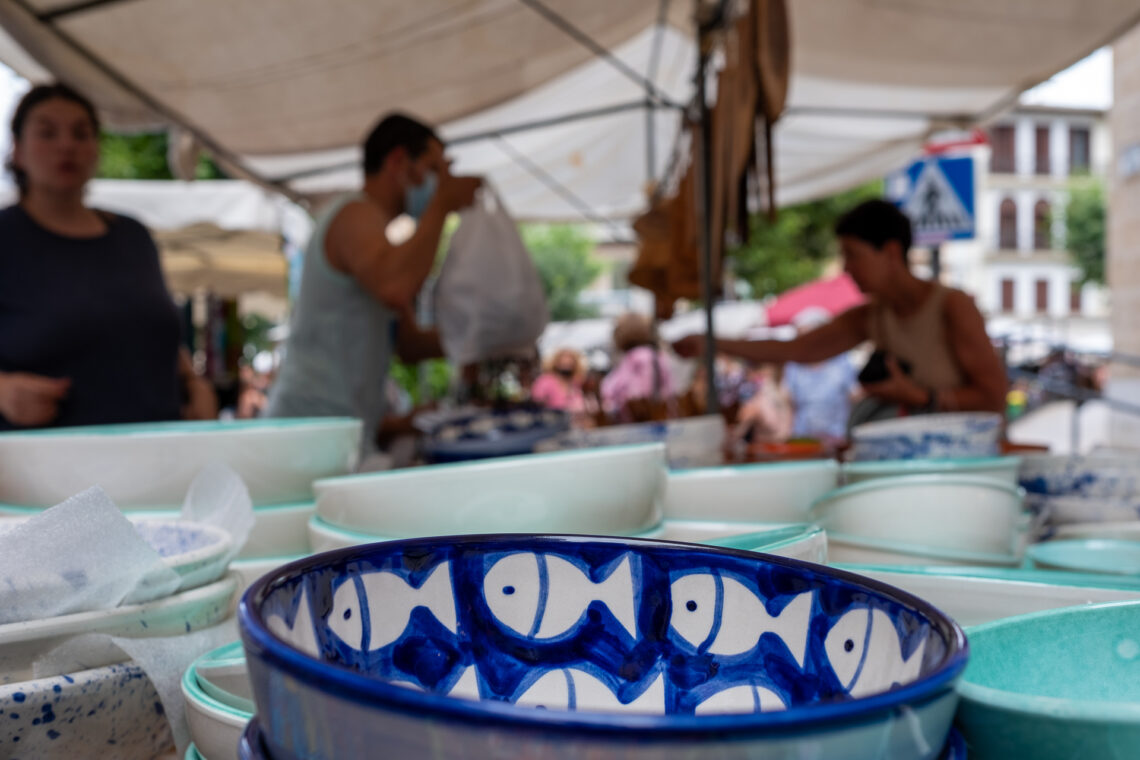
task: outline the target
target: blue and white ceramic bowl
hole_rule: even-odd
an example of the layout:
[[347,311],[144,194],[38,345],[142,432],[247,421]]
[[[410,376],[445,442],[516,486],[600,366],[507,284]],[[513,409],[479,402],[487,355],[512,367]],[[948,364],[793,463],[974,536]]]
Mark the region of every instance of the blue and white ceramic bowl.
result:
[[818,565],[734,550],[650,541],[588,537],[503,535],[408,540],[325,553],[262,577],[244,596],[238,610],[251,680],[268,752],[276,760],[362,757],[381,745],[393,757],[683,758],[690,757],[938,758],[958,700],[953,686],[965,666],[968,651],[962,629],[925,602],[885,585]]
[[51,429],[0,433],[0,502],[18,506],[49,507],[98,484],[122,510],[180,508],[192,481],[207,463],[224,462],[242,478],[255,505],[294,503],[312,500],[311,484],[316,479],[344,474],[356,468],[362,428],[359,420],[335,418],[150,423]]
[[864,461],[993,457],[998,455],[1002,421],[1001,415],[990,413],[949,413],[945,414],[921,415],[878,421],[856,426],[852,431],[855,461]]
[[520,455],[532,452],[538,442],[557,436],[569,428],[569,419],[565,413],[536,407],[507,410],[475,410],[459,416],[452,416],[431,427],[429,437],[424,446],[424,452],[429,461],[441,463]]
[[250,721],[242,735],[238,750],[239,760],[271,760],[271,756],[265,746],[264,737],[258,720],[255,718]]
[[1019,473],[1020,483],[1027,493],[1048,496],[1062,496],[1083,497],[1103,500],[1124,501],[1140,496],[1140,456],[1132,457],[1112,455],[1067,456],[1035,454],[1023,456]]
[[0,685],[0,756],[7,758],[81,758],[104,757],[119,760],[150,760],[173,748],[174,743],[162,703],[152,683],[138,666],[126,663],[56,676]]

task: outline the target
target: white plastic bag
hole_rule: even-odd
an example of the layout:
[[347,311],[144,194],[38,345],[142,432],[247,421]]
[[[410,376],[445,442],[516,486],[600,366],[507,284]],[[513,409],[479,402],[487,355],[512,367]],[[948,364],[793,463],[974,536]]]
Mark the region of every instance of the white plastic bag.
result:
[[519,234],[516,225],[493,190],[485,186],[473,206],[460,213],[460,224],[453,237],[435,290],[436,320],[445,354],[458,366],[532,350],[550,318],[539,274]]

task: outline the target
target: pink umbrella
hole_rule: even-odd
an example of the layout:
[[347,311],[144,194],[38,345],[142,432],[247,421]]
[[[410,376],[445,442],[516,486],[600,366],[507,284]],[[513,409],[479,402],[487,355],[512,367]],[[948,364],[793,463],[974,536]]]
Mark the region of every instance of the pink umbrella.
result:
[[768,325],[775,326],[790,324],[802,310],[813,307],[825,309],[834,316],[863,303],[866,299],[850,277],[845,273],[836,277],[816,280],[791,289],[779,295],[767,309]]

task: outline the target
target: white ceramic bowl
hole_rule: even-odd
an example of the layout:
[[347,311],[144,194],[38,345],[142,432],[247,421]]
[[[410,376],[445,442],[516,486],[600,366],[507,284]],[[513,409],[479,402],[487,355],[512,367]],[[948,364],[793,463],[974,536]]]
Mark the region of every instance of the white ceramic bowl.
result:
[[715,466],[723,463],[726,426],[722,417],[717,414],[665,421],[610,426],[586,430],[575,430],[557,438],[542,442],[536,446],[536,451],[552,451],[569,449],[620,446],[643,443],[661,442],[666,444],[669,467],[677,468]]
[[1013,555],[958,551],[839,534],[828,531],[828,553],[830,562],[890,566],[953,566],[966,565],[988,567],[1015,567],[1021,563],[1020,558]]
[[254,712],[252,692],[245,666],[244,652],[239,640],[201,656],[185,672],[181,682],[190,734],[199,753],[208,760],[237,760],[241,735]]
[[904,590],[929,602],[949,615],[962,626],[977,625],[1012,616],[1065,607],[1116,601],[1140,600],[1140,582],[1128,583],[1114,577],[1008,568],[948,567],[898,567],[845,564],[838,568],[868,577]]
[[1019,557],[1022,549],[1029,518],[1022,512],[1022,493],[1016,488],[988,478],[971,478],[962,476],[915,475],[863,482],[839,489],[819,500],[812,509],[813,520],[837,540],[841,536],[861,538],[918,546],[942,552],[962,552]]
[[[317,514],[308,521],[309,541],[314,553],[329,551],[374,543],[398,540],[409,537],[382,536],[340,527],[326,522]],[[663,537],[666,529],[665,524],[658,524],[647,530],[636,533],[631,537],[647,539],[659,539]],[[472,535],[478,531],[469,531],[449,535]],[[428,534],[424,536],[413,536],[410,538],[426,538],[437,534]]]
[[814,460],[801,462],[745,465],[673,471],[668,473],[665,486],[664,511],[666,519],[757,522],[801,522],[806,520],[813,503],[838,485],[839,466],[834,460]]
[[1028,493],[1026,503],[1050,525],[1058,526],[1076,523],[1093,523],[1097,522],[1116,523],[1137,520],[1140,516],[1140,495],[1126,499],[1085,495],[1072,495],[1056,496]]
[[1020,458],[1003,456],[967,459],[929,459],[866,461],[846,463],[841,470],[845,484],[853,484],[879,478],[923,474],[961,475],[973,477],[990,477],[1012,486],[1017,486]]
[[1056,526],[1051,532],[1050,539],[1100,539],[1134,541],[1140,541],[1140,519],[1121,522],[1098,522],[1065,524]]
[[[0,625],[0,683],[31,679],[33,662],[70,637],[88,633],[100,633],[132,638],[175,636],[219,623],[228,616],[238,584],[237,577],[229,575],[219,581],[144,604],[120,606],[112,609],[83,612],[43,619]],[[111,644],[105,649],[90,652],[86,664],[96,667],[122,661],[122,653]]]
[[334,418],[229,422],[181,422],[20,431],[0,434],[0,503],[40,507],[54,505],[96,484],[122,509],[180,507],[192,480],[205,465],[219,461],[231,467],[244,480],[254,504],[295,503],[312,499],[311,484],[315,479],[343,474],[356,468],[362,424],[357,420]]
[[140,667],[126,662],[62,675],[0,685],[0,756],[7,758],[34,758],[38,760],[70,760],[74,758],[113,758],[117,760],[151,760],[174,750],[174,741],[157,691]]
[[660,496],[665,472],[665,449],[661,443],[553,453],[424,467],[316,481],[317,515],[326,523],[360,533],[401,538],[421,536],[511,532],[557,532],[608,535],[633,535],[649,529],[661,522]]
[[994,413],[947,413],[905,417],[867,423],[853,428],[854,457],[857,461],[991,457],[998,455],[998,443],[1001,433],[1002,416]]

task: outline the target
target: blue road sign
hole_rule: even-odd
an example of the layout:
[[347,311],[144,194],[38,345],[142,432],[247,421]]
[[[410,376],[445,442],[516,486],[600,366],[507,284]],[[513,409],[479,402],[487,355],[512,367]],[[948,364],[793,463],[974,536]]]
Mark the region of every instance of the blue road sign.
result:
[[887,195],[911,219],[914,231],[914,243],[922,245],[931,245],[953,240],[974,238],[975,234],[975,194],[974,161],[972,157],[959,157],[949,158],[932,156],[915,162],[905,169],[887,177]]

